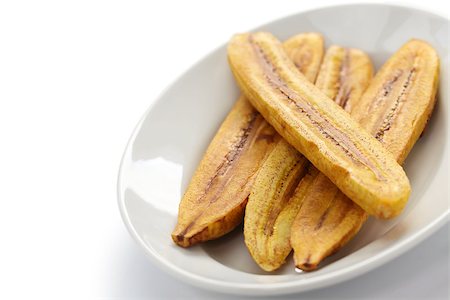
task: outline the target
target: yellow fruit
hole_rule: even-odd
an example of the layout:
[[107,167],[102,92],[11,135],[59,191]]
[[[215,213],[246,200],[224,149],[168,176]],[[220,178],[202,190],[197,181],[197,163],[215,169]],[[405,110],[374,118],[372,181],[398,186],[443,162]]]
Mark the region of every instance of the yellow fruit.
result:
[[279,41],[269,33],[260,33],[235,35],[228,45],[228,60],[234,75],[242,91],[254,106],[277,131],[281,135],[310,161],[348,196],[373,214],[392,217],[398,214],[406,203],[410,193],[410,185],[405,173],[392,155],[341,108],[303,76],[288,57]]
[[[374,78],[358,104],[352,111],[352,117],[357,120],[391,152],[398,162],[402,163],[425,127],[435,104],[439,70],[439,59],[435,50],[425,42],[417,40],[412,40],[399,49],[383,66]],[[367,218],[365,211],[355,204],[342,193],[322,174],[318,174],[312,185],[308,185],[309,193],[301,195],[303,203],[291,229],[291,242],[294,249],[294,259],[297,267],[307,271],[315,269],[323,259],[341,247],[356,234]]]
[[[308,169],[309,162],[297,150],[281,139],[265,161],[255,180],[246,208],[244,223],[244,232],[245,242],[250,253],[257,264],[266,271],[272,271],[279,268],[285,261],[292,248],[290,244],[291,227],[301,205],[305,193],[309,192],[309,188],[318,172],[311,164]],[[317,79],[316,86],[332,99],[349,111],[356,104],[372,77],[373,69],[370,59],[365,53],[356,49],[348,49],[332,45],[327,51]]]
[[[187,247],[200,242],[217,238],[229,232],[242,222],[245,207],[255,176],[266,157],[281,138],[275,131],[250,104],[245,97],[241,96],[223,123],[209,146],[192,179],[180,203],[177,225],[172,234],[172,238],[175,243],[183,247]],[[308,33],[295,36],[287,41],[285,47],[299,71],[304,72],[310,80],[314,80],[318,72],[323,55],[323,39],[320,34]]]

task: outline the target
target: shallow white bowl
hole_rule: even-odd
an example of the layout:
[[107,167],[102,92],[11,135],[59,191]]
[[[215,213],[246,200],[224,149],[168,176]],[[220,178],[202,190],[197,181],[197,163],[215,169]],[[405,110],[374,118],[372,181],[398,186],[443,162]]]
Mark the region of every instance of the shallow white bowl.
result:
[[299,273],[294,270],[291,257],[282,269],[275,273],[266,273],[260,270],[250,257],[243,242],[242,230],[238,229],[222,239],[187,249],[179,248],[172,243],[170,234],[175,225],[179,201],[205,149],[235,100],[239,92],[227,64],[225,45],[221,47],[196,64],[167,89],[145,114],[132,135],[123,157],[118,182],[119,205],[123,219],[132,236],[155,263],[168,272],[199,287],[230,293],[258,295],[282,294],[304,291],[340,282],[352,278],[377,267],[400,255],[434,232],[449,219],[448,189],[449,119],[448,86],[449,64],[448,35],[449,21],[436,15],[408,8],[388,5],[369,5],[365,4],[331,7],[297,14],[273,22],[255,29],[269,31],[282,40],[300,32],[317,31],[324,35],[328,45],[335,44],[359,48],[369,53],[377,68],[409,38],[419,38],[430,42],[439,52],[441,59],[441,82],[438,103],[425,134],[416,144],[405,165],[413,190],[409,203],[401,216],[388,222],[370,219],[355,238],[335,255],[327,259],[319,270],[309,273]]

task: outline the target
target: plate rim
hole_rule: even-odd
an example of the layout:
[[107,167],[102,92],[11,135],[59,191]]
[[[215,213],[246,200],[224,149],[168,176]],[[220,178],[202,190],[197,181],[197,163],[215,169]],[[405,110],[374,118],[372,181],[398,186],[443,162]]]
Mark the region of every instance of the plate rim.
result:
[[[132,143],[135,139],[143,123],[152,109],[160,100],[163,95],[191,69],[226,45],[226,42],[216,47],[195,61],[171,81],[155,98],[143,114],[135,126],[127,142],[120,161],[117,179],[117,202],[122,220],[133,239],[142,249],[147,257],[160,269],[183,281],[199,288],[228,294],[241,295],[279,295],[305,292],[337,284],[346,281],[373,270],[407,252],[437,231],[450,221],[450,207],[437,218],[426,226],[417,231],[408,237],[371,257],[347,267],[342,270],[337,270],[316,278],[309,278],[306,283],[301,281],[293,281],[273,283],[233,283],[205,277],[187,271],[164,259],[155,251],[148,247],[136,231],[133,226],[125,206],[125,199],[123,187],[123,171],[125,163],[125,159],[129,153]],[[258,26],[256,28],[268,26],[273,23],[303,13],[308,13],[344,7],[365,7],[370,6],[407,9],[432,15],[450,22],[449,18],[439,11],[435,11],[414,5],[383,3],[367,1],[358,3],[348,3],[325,5],[314,9],[302,10],[274,19]],[[254,31],[254,28],[248,31]]]

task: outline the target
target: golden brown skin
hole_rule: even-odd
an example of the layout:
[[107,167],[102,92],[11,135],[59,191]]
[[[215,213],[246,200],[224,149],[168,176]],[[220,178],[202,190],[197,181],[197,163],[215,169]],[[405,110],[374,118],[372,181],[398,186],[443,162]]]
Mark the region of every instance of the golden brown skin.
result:
[[318,74],[324,54],[324,41],[322,36],[317,33],[301,33],[285,41],[283,44],[284,49],[291,60],[297,68],[309,81],[314,82]]
[[[359,121],[367,130],[381,141],[384,146],[392,153],[399,163],[402,163],[425,127],[435,104],[439,70],[439,57],[433,48],[423,41],[413,40],[407,43],[386,62],[374,78],[358,104],[352,112],[352,117]],[[367,218],[365,211],[351,201],[334,185],[322,174],[318,174],[303,200],[303,204],[292,226],[291,242],[294,249],[294,259],[297,267],[307,271],[316,269],[319,263],[326,257],[340,248],[356,234]]]
[[[175,243],[183,247],[188,247],[197,243],[217,238],[229,232],[242,222],[245,207],[255,176],[266,157],[272,150],[281,138],[276,132],[251,105],[243,95],[238,100],[225,120],[209,146],[192,179],[180,203],[177,225],[172,234],[172,238]],[[285,48],[290,55],[297,68],[312,80],[316,78],[323,55],[324,42],[321,35],[314,33],[306,33],[297,35],[286,41]]]
[[284,141],[277,144],[277,146],[270,154],[257,176],[247,204],[244,222],[244,234],[246,246],[255,261],[260,267],[266,271],[273,271],[280,267],[291,250],[289,243],[291,225],[297,213],[300,203],[292,200],[292,195],[299,182],[305,174],[309,163],[300,153]]
[[370,85],[361,100],[361,105],[351,114],[358,122],[378,139],[393,155],[401,165],[404,161],[423,130],[435,106],[437,88],[439,81],[439,58],[437,52],[426,42],[413,39],[405,44],[383,65]]
[[242,221],[242,215],[254,176],[279,137],[275,131],[249,103],[245,98],[241,97],[236,103],[227,117],[209,146],[192,179],[184,195],[179,207],[178,223],[172,235],[174,242],[183,247],[187,247],[199,242],[216,238],[230,231]]
[[372,63],[368,55],[361,50],[336,46],[331,46],[327,51],[326,55],[320,69],[319,74],[315,83],[316,87],[326,94],[326,95],[345,110],[350,113],[356,105],[372,79],[374,70]]
[[281,135],[354,201],[362,206],[372,214],[382,217],[393,217],[399,214],[406,203],[410,193],[409,181],[403,169],[389,152],[372,136],[367,132],[341,108],[303,76],[289,59],[278,40],[269,33],[260,32],[252,34],[242,34],[234,36],[228,45],[228,59],[234,75],[243,92],[254,106],[277,131]]
[[[311,164],[307,172],[309,161],[284,140],[280,141],[265,161],[255,180],[247,205],[244,222],[244,237],[248,249],[256,263],[264,270],[271,271],[278,269],[285,261],[292,249],[290,244],[291,226],[302,204],[303,195],[308,189],[318,171]],[[368,85],[373,75],[373,67],[369,57],[361,51],[356,49],[348,49],[332,45],[327,51],[317,79],[316,85],[332,99],[347,110],[355,105]],[[296,196],[292,197],[294,190]]]

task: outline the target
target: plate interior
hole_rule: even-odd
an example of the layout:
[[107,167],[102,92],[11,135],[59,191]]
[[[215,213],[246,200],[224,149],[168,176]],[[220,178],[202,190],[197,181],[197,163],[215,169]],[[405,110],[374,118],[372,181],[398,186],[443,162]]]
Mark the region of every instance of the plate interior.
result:
[[409,202],[403,214],[395,219],[387,221],[369,219],[355,238],[336,254],[328,258],[317,272],[299,273],[293,267],[292,257],[277,273],[267,273],[258,268],[249,255],[244,245],[241,227],[224,237],[186,250],[172,244],[170,234],[175,225],[179,201],[208,144],[236,99],[240,94],[227,64],[225,45],[202,60],[184,74],[162,94],[138,125],[124,154],[119,181],[119,199],[124,219],[133,235],[157,263],[180,276],[199,284],[204,280],[214,281],[217,286],[234,284],[258,292],[258,287],[270,288],[271,284],[290,283],[291,289],[283,292],[306,290],[320,283],[332,282],[333,278],[357,267],[361,269],[376,257],[383,261],[403,244],[413,238],[418,239],[449,214],[448,199],[448,117],[449,113],[448,84],[449,59],[448,54],[448,21],[432,14],[407,8],[383,5],[349,5],[301,13],[279,20],[256,29],[270,31],[282,40],[301,32],[320,32],[325,36],[327,46],[334,44],[362,49],[369,54],[377,68],[405,42],[411,38],[425,39],[436,48],[441,57],[441,81],[436,108],[424,135],[416,144],[405,163],[405,168],[413,189]]

